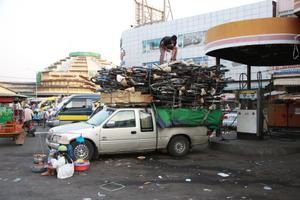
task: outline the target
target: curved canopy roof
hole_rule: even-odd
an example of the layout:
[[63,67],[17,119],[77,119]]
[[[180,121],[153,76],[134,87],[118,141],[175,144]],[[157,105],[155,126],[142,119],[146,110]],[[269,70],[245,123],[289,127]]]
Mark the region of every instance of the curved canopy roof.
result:
[[266,66],[287,65],[300,64],[300,18],[264,18],[262,19],[256,19],[233,22],[220,25],[209,29],[206,35],[206,54],[210,56],[219,57],[228,60],[253,66]]

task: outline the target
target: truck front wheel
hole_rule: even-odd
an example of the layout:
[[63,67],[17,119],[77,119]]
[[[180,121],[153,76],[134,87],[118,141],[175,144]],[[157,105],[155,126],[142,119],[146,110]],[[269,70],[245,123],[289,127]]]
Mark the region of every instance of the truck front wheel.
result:
[[177,136],[173,138],[172,138],[168,145],[168,153],[173,156],[177,156],[178,157],[186,155],[188,153],[190,144],[189,140],[186,137],[182,136]]
[[72,147],[73,147],[73,151],[75,159],[76,159],[93,160],[94,151],[94,147],[92,143],[90,141],[86,140],[82,143],[78,143],[75,141],[71,143]]

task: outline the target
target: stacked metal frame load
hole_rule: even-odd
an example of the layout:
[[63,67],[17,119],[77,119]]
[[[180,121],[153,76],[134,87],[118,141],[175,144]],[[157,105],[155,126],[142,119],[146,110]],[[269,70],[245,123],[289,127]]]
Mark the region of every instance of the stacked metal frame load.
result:
[[219,103],[220,99],[219,97],[226,85],[225,72],[229,71],[222,65],[217,65],[209,67],[205,67],[192,63],[194,62],[176,61],[171,63],[158,66],[154,66],[151,68],[140,67],[122,68],[114,68],[110,70],[105,69],[98,71],[97,75],[91,79],[91,81],[101,86],[100,92],[109,93],[119,90],[138,91],[144,94],[149,94],[153,96],[154,102],[158,105],[177,107],[197,107],[201,106],[208,107],[214,104]]

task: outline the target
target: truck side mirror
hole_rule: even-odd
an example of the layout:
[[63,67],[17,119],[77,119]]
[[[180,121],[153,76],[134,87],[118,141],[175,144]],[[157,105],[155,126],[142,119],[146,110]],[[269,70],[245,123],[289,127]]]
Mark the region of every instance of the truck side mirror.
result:
[[106,123],[105,127],[110,128],[114,128],[115,126],[115,121],[110,121]]

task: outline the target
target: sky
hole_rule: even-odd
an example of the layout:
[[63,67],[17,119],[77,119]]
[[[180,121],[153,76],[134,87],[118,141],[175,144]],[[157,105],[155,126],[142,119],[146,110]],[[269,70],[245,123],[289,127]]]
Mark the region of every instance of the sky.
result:
[[[101,53],[102,58],[112,62],[117,65],[119,64],[119,43],[122,32],[130,28],[134,23],[134,17],[135,13],[134,0],[0,0],[0,81],[35,81],[35,74],[59,60],[68,56],[70,52],[79,51],[89,51]],[[259,0],[170,0],[174,20],[175,19],[192,16],[247,4],[260,1]],[[163,0],[148,0],[148,3],[158,6],[163,5]]]

